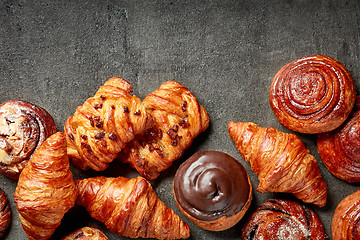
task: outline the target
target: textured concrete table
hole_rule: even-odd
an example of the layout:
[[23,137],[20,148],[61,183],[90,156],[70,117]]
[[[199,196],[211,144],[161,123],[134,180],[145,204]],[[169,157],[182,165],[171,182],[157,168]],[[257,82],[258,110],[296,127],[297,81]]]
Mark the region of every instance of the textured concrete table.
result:
[[[185,85],[194,93],[210,114],[211,124],[208,130],[197,138],[195,142],[177,162],[152,184],[161,199],[190,225],[192,239],[239,239],[243,221],[225,232],[211,232],[200,229],[182,215],[174,202],[171,190],[173,177],[180,163],[199,150],[218,150],[226,152],[236,158],[246,167],[255,188],[258,184],[257,176],[250,170],[250,165],[242,159],[228,135],[227,126],[229,121],[251,121],[263,126],[272,126],[286,132],[291,132],[279,124],[269,106],[268,92],[272,78],[281,67],[292,60],[309,55],[320,54],[328,55],[344,63],[353,75],[358,90],[360,86],[359,38],[360,4],[357,0],[347,1],[229,1],[225,0],[205,1],[167,1],[163,0],[135,1],[96,0],[90,1],[57,1],[5,0],[0,3],[0,102],[18,98],[32,102],[48,110],[55,120],[58,130],[62,131],[66,118],[74,113],[75,108],[95,93],[99,86],[112,76],[121,76],[132,84],[136,95],[143,98],[167,80],[175,80]],[[345,183],[331,175],[320,160],[316,147],[315,135],[297,134],[317,159],[323,176],[329,188],[327,204],[323,209],[310,205],[320,216],[329,235],[332,215],[337,204],[346,196],[358,189],[358,185]],[[104,225],[90,218],[82,207],[74,207],[66,216],[52,239],[58,239],[70,230],[87,225],[98,227],[106,233],[110,239],[126,239],[107,231]],[[12,225],[5,239],[26,239],[12,198],[17,182],[0,175],[0,185],[10,199],[13,216]],[[85,172],[72,168],[76,179],[99,175],[135,177],[137,173],[126,165],[115,163],[110,170],[99,173],[91,171]],[[249,213],[270,196],[291,197],[287,195],[270,193],[260,194],[254,190],[254,199]]]

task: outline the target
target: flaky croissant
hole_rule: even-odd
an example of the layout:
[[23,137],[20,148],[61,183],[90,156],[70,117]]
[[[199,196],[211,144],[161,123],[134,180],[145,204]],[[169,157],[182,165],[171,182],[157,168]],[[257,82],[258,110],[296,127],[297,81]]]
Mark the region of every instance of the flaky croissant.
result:
[[72,232],[63,238],[61,239],[64,240],[108,240],[104,233],[97,229],[92,227],[83,227],[81,228],[76,230]]
[[77,194],[77,189],[73,180],[73,176],[69,168],[69,160],[66,154],[66,145],[64,136],[60,131],[49,137],[34,154],[20,175],[14,196],[15,203],[18,210],[21,222],[24,230],[29,239],[40,240],[49,239],[60,224],[63,217],[66,212],[75,205]]
[[171,166],[173,161],[181,157],[186,149],[190,146],[195,138],[209,126],[209,117],[204,107],[200,105],[195,96],[183,85],[174,81],[169,81],[164,83],[156,90],[152,93],[146,96],[143,103],[146,107],[147,112],[149,112],[153,118],[153,127],[144,133],[137,136],[134,141],[130,142],[126,148],[119,154],[119,159],[123,162],[130,163],[141,175],[150,180],[157,178],[160,172]]
[[79,195],[76,203],[85,207],[92,217],[104,223],[111,231],[123,236],[134,238],[140,237],[145,238],[170,239],[188,238],[190,234],[188,225],[181,220],[178,216],[159,199],[148,181],[141,177],[134,178],[130,179],[122,177],[113,178],[99,177],[95,177],[82,180],[75,181],[79,191]]
[[140,99],[135,96],[129,95],[132,91],[132,86],[122,78],[114,77],[106,81],[104,85],[99,88],[94,97],[88,98],[83,105],[79,106],[73,116],[69,117],[66,122],[64,131],[66,134],[66,138],[68,146],[67,149],[68,154],[75,166],[83,170],[91,168],[97,171],[105,170],[127,143],[134,139],[135,135],[141,133],[151,126],[151,117],[146,113],[145,108]]
[[269,192],[281,192],[292,193],[298,198],[307,203],[313,203],[321,207],[326,204],[327,196],[327,188],[326,184],[323,180],[315,158],[310,153],[303,143],[296,135],[284,133],[274,128],[262,128],[251,122],[230,122],[228,128],[230,137],[234,141],[239,152],[245,160],[251,164],[251,168],[258,177],[260,183],[256,190],[262,193]]

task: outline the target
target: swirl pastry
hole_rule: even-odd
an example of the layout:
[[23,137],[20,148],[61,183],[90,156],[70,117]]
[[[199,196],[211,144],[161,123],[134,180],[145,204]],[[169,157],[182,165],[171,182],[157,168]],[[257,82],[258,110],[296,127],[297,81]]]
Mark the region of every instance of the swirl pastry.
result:
[[296,135],[284,133],[274,128],[262,128],[253,123],[239,122],[230,122],[228,126],[229,134],[231,138],[234,142],[239,152],[245,161],[249,162],[254,173],[258,175],[259,185],[256,190],[262,193],[269,192],[278,192],[293,193],[299,199],[307,203],[312,203],[321,207],[326,204],[327,196],[327,187],[321,176],[320,171],[315,158]]
[[0,237],[4,235],[9,226],[11,219],[11,210],[9,202],[7,197],[2,189],[0,189],[0,210]]
[[145,238],[170,239],[188,238],[190,235],[189,226],[184,222],[169,208],[157,197],[155,192],[147,180],[139,176],[139,177],[130,179],[122,177],[113,178],[97,177],[75,181],[79,191],[79,196],[77,200],[77,204],[84,206],[93,218],[104,223],[109,230],[123,236],[134,238],[140,237]]
[[51,135],[56,132],[56,127],[52,118],[48,112],[42,108],[28,102],[20,100],[12,100],[2,103],[0,106],[0,172],[10,178],[17,179],[32,155],[39,146]]
[[95,228],[89,227],[84,227],[74,231],[63,238],[61,239],[64,240],[108,240],[108,238],[99,230]]
[[317,146],[320,157],[327,168],[333,175],[348,182],[360,182],[360,96],[357,96],[354,110],[342,126],[330,132],[324,133],[317,135]]
[[247,173],[243,166],[236,160],[227,154],[216,151],[204,151],[202,152],[197,152],[180,166],[175,175],[173,186],[174,197],[178,206],[183,213],[198,226],[207,230],[216,231],[223,231],[235,225],[243,216],[250,205],[252,198],[252,187],[251,182]]
[[174,161],[182,156],[184,152],[192,143],[195,138],[209,126],[209,117],[204,107],[200,105],[194,95],[183,85],[174,81],[169,81],[164,83],[156,90],[145,98],[143,103],[146,107],[147,112],[152,116],[154,124],[152,128],[148,130],[143,134],[138,135],[119,155],[119,159],[124,162],[129,163],[143,176],[149,180],[153,180],[159,176],[160,172],[170,167]]
[[327,132],[333,130],[342,124],[350,113],[355,101],[356,92],[354,83],[351,74],[342,63],[330,57],[318,55],[301,58],[290,63],[281,68],[275,76],[270,88],[270,105],[280,123],[291,130],[304,133],[318,133]]
[[38,149],[34,154],[20,175],[18,183],[14,194],[14,198],[21,222],[23,228],[29,240],[45,240],[50,238],[60,224],[65,213],[74,206],[77,196],[77,190],[73,180],[73,176],[69,168],[69,160],[66,151],[66,144],[64,134],[59,131],[48,138]]
[[294,201],[277,199],[269,199],[260,205],[256,211],[252,213],[242,229],[242,240],[249,240],[276,239],[283,240],[288,239],[305,240],[310,239],[323,240],[328,237],[324,232],[323,224],[315,212],[309,208],[302,204],[300,204]]
[[360,189],[354,193],[348,196],[341,201],[336,208],[333,216],[331,230],[332,228],[332,234],[333,240],[355,240],[360,239]]
[[145,110],[145,106],[141,103],[140,99],[135,96],[129,95],[132,91],[132,86],[122,78],[115,77],[108,79],[105,83],[96,93],[94,97],[88,98],[82,106],[77,107],[75,114],[66,120],[64,132],[66,133],[67,147],[67,152],[72,161],[75,166],[83,170],[91,168],[97,171],[105,170],[127,143],[134,139],[135,135],[141,133],[151,126],[152,120]]

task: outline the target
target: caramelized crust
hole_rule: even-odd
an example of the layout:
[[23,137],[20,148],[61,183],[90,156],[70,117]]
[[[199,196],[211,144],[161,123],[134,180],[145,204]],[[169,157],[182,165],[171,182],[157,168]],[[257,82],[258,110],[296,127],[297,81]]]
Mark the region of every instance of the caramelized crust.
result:
[[9,202],[7,197],[2,189],[0,189],[0,210],[0,237],[3,236],[8,228],[11,221],[11,210]]
[[317,137],[317,146],[320,157],[327,168],[332,174],[339,178],[348,182],[360,182],[360,95],[356,99],[354,110],[343,125],[331,132],[320,134]]
[[24,231],[29,239],[40,240],[49,239],[60,224],[63,217],[66,212],[75,205],[77,194],[77,190],[73,180],[73,176],[69,169],[69,160],[66,154],[66,145],[64,136],[60,131],[49,137],[34,154],[29,162],[20,175],[14,196],[15,202]]
[[79,191],[79,196],[76,203],[85,207],[92,217],[104,223],[109,230],[123,236],[134,238],[140,237],[145,238],[170,239],[188,238],[190,234],[188,225],[181,220],[180,218],[157,197],[149,182],[141,177],[130,179],[122,177],[112,178],[98,177],[75,181]]
[[84,227],[74,231],[62,239],[63,240],[108,240],[108,238],[99,230],[95,228],[89,227]]
[[274,128],[262,128],[253,123],[237,122],[230,122],[228,128],[230,137],[234,141],[239,152],[245,161],[249,162],[254,173],[258,175],[259,185],[256,190],[262,193],[269,192],[281,192],[292,193],[298,198],[307,203],[312,203],[321,207],[325,206],[327,197],[327,187],[321,176],[316,160],[310,153],[303,143],[296,135],[284,133]]
[[308,240],[309,239],[316,240],[324,240],[327,236],[324,232],[323,224],[315,212],[304,205],[290,200],[273,199],[269,199],[262,203],[254,213],[252,213],[242,229],[242,240],[249,240],[284,239]]
[[11,100],[0,105],[0,172],[8,177],[15,179],[18,179],[21,172],[28,162],[30,158],[35,151],[49,136],[56,132],[56,127],[52,118],[48,112],[42,108],[28,102],[20,100]]
[[77,107],[75,114],[66,120],[64,132],[66,133],[67,147],[67,152],[72,161],[75,166],[83,170],[91,168],[97,171],[105,170],[127,143],[134,139],[135,135],[141,133],[151,126],[151,117],[146,113],[145,108],[138,97],[129,95],[132,91],[132,87],[128,82],[121,78],[114,77],[106,81],[104,85],[100,87],[94,97],[88,98],[82,106]]
[[270,105],[280,123],[291,130],[304,133],[321,133],[333,130],[342,124],[350,113],[355,101],[356,91],[352,76],[342,63],[330,57],[319,55],[314,55],[295,60],[281,68],[275,76],[271,85],[269,99],[270,97]]
[[123,162],[130,163],[141,175],[150,180],[153,180],[159,176],[160,172],[170,167],[174,161],[181,157],[186,149],[190,146],[195,138],[209,126],[209,117],[204,107],[200,105],[195,96],[183,85],[174,81],[169,81],[164,83],[156,90],[145,98],[143,103],[146,107],[147,112],[152,116],[154,124],[152,128],[148,130],[143,134],[138,135],[119,155],[119,159]]

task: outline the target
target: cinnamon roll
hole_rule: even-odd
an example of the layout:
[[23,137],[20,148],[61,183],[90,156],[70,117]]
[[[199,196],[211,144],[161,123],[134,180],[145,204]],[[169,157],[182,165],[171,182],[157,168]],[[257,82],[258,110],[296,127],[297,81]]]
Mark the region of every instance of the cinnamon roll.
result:
[[95,228],[91,227],[83,227],[72,232],[63,238],[61,239],[64,240],[108,240],[108,238],[99,230]]
[[269,97],[271,109],[272,109],[280,123],[291,130],[304,133],[318,133],[327,132],[333,130],[342,124],[350,113],[355,101],[356,90],[351,74],[342,63],[330,57],[319,55],[315,55],[298,59],[286,65],[279,70],[275,76],[271,85]]
[[14,179],[18,179],[21,172],[28,162],[30,158],[37,148],[51,135],[56,132],[56,127],[53,119],[46,110],[31,103],[21,100],[13,100],[2,103],[0,106],[0,173]]

